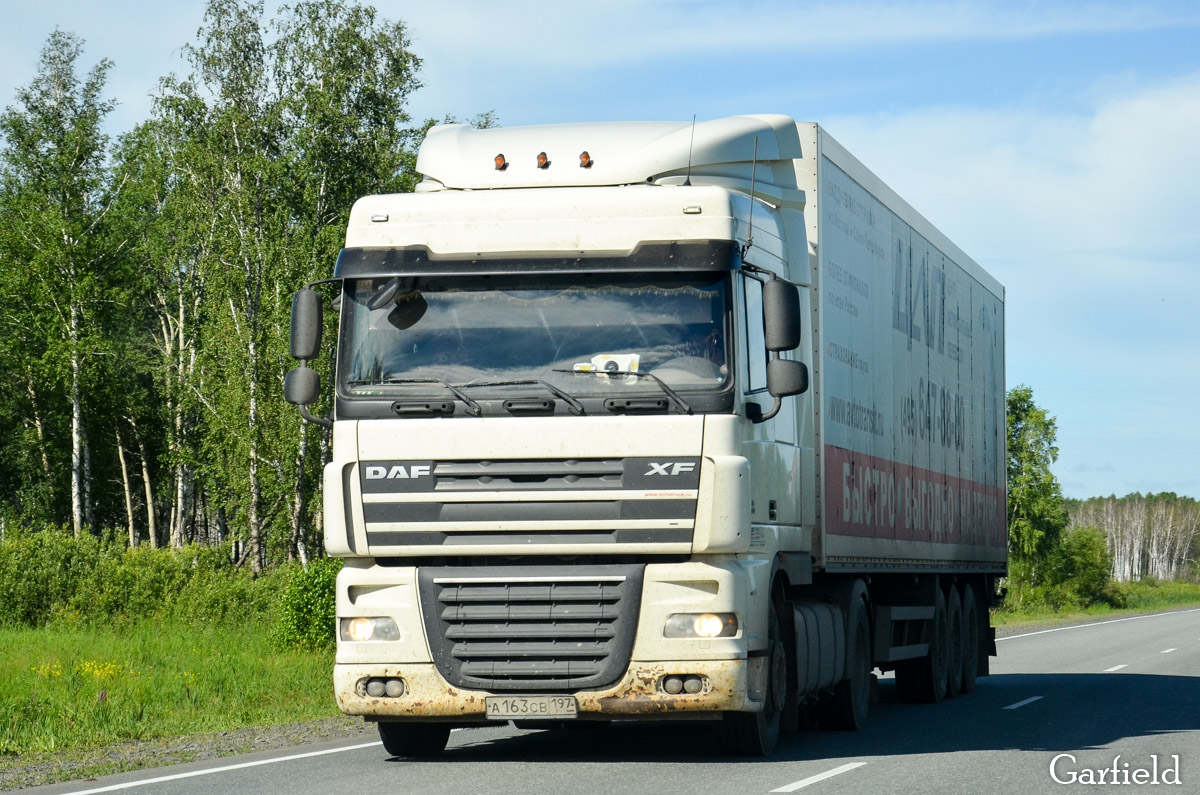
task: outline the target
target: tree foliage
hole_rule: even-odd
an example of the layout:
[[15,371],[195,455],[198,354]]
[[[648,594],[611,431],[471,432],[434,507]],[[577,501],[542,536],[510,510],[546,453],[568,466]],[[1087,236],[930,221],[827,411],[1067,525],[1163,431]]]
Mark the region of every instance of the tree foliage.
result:
[[1007,393],[1007,444],[1008,520],[1010,553],[1015,569],[1028,571],[1030,577],[1037,579],[1039,566],[1058,545],[1067,518],[1060,486],[1050,467],[1058,458],[1056,419],[1034,402],[1032,388],[1018,385]]
[[[235,558],[257,572],[273,561],[305,557],[318,546],[320,507],[315,494],[330,440],[282,400],[282,380],[291,362],[286,339],[291,296],[304,283],[330,275],[353,201],[365,194],[411,190],[416,181],[415,149],[433,121],[413,122],[405,109],[421,71],[403,22],[381,19],[372,8],[343,0],[309,0],[282,7],[269,19],[258,0],[209,0],[194,40],[183,47],[186,69],[161,79],[152,115],[109,146],[103,124],[114,103],[105,97],[106,59],[81,75],[82,39],[60,31],[49,37],[34,79],[0,117],[0,296],[0,424],[0,539],[9,527],[73,526],[77,535],[123,526],[129,545],[229,544]],[[488,112],[476,124],[495,124]]]

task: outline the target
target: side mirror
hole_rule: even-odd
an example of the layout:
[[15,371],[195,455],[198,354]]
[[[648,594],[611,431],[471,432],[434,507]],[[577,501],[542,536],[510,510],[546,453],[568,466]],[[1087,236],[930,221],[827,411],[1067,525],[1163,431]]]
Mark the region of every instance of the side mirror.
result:
[[322,328],[322,300],[320,294],[313,290],[305,288],[296,293],[292,303],[292,309],[290,339],[290,351],[293,358],[303,361],[307,361],[317,358],[320,352]]
[[809,389],[809,372],[807,366],[802,362],[776,358],[767,363],[767,385],[768,393],[775,397],[781,397],[802,394]]
[[294,405],[303,406],[309,406],[317,401],[320,391],[320,377],[317,372],[307,367],[300,367],[291,370],[286,374],[284,384],[284,396],[286,401]]
[[768,351],[775,352],[793,350],[798,347],[801,341],[801,321],[799,295],[797,287],[789,282],[773,277],[763,285],[763,308],[765,345]]
[[753,403],[747,404],[747,417],[755,424],[774,418],[781,410],[784,397],[801,394],[807,391],[809,386],[809,372],[807,366],[802,362],[787,360],[776,357],[767,363],[767,392],[774,397],[774,404],[770,411],[763,415],[760,405]]

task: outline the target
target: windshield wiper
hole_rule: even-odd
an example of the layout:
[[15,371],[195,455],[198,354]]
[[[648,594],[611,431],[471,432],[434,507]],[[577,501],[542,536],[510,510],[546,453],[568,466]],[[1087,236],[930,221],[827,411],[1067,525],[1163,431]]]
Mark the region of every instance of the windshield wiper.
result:
[[449,383],[443,379],[438,378],[387,377],[381,380],[373,380],[351,381],[349,385],[354,386],[381,384],[405,384],[428,383],[438,384],[446,389],[466,405],[468,412],[473,416],[480,417],[483,413],[481,405],[466,394],[457,386]]
[[580,375],[607,376],[631,376],[637,378],[650,378],[657,384],[667,396],[672,404],[684,414],[692,414],[692,408],[680,395],[657,376],[649,372],[626,371],[578,370],[556,369],[552,372],[566,373]]
[[523,379],[519,380],[484,382],[462,384],[458,387],[485,387],[527,385],[541,385],[568,404],[570,412],[577,416],[585,415],[584,405],[566,392],[550,383],[540,379]]

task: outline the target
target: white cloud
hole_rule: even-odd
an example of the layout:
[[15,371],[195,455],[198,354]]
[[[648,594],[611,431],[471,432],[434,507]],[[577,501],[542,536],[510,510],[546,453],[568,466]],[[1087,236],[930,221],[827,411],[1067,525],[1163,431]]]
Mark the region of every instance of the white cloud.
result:
[[1200,224],[1195,224],[1200,176],[1200,149],[1195,140],[1200,127],[1200,77],[1198,73],[1164,84],[1106,98],[1091,114],[1055,115],[1017,108],[918,109],[907,113],[848,117],[828,120],[832,133],[938,222],[965,231],[982,250],[977,256],[1009,256],[1016,246],[1035,255],[1028,265],[1043,268],[1042,255],[1088,270],[1114,268],[1130,259],[1156,258],[1175,265],[1200,248]]

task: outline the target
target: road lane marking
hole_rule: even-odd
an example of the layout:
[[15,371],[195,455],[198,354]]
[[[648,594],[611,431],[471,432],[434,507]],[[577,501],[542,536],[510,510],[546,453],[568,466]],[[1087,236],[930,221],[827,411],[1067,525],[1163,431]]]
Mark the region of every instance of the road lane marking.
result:
[[1174,648],[1169,648],[1167,649],[1166,649],[1161,652],[1160,653],[1164,654],[1173,652],[1174,651],[1178,649]]
[[853,763],[849,763],[822,773],[798,781],[778,788],[771,791],[773,793],[790,793],[813,784],[833,777],[865,765],[867,762],[857,762]]
[[94,789],[74,791],[69,795],[88,795],[138,787],[193,777],[290,761],[367,748],[382,745],[381,740],[356,745],[299,754],[194,771],[123,783]]
[[1105,670],[1104,672],[1114,672],[1122,669],[1128,666],[1126,664],[1121,664]]
[[1008,710],[1014,710],[1034,702],[1043,698],[1042,696],[1034,696],[1004,707],[1003,709]]
[[1048,629],[1017,635],[995,638],[997,642],[1010,640],[1055,632],[1098,626],[1108,624],[1172,615],[1195,612],[1200,612],[1200,607],[1186,610],[1173,611],[1165,613],[1158,613],[1104,621]]

